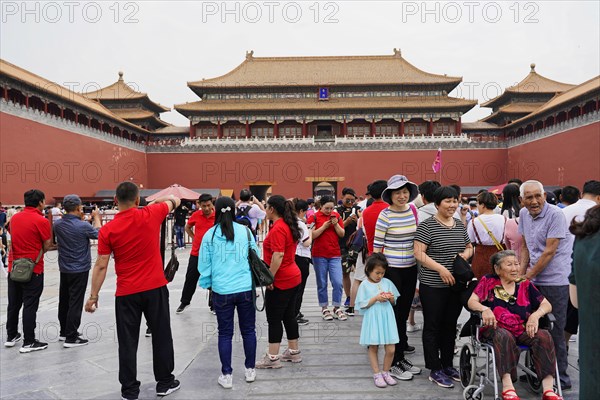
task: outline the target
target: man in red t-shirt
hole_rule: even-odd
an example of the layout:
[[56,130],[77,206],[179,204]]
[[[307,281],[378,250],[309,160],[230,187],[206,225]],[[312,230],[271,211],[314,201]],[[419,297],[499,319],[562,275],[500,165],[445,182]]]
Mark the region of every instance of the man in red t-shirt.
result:
[[[45,195],[41,190],[31,189],[24,194],[25,209],[12,217],[9,230],[12,238],[8,264],[9,277],[7,281],[8,302],[6,327],[7,335],[6,347],[12,347],[23,338],[18,331],[19,310],[23,307],[22,319],[24,340],[20,352],[25,353],[46,349],[49,344],[38,341],[35,337],[36,316],[44,284],[44,252],[57,248],[52,243],[50,222],[41,214],[45,204]],[[28,258],[36,262],[30,281],[26,283],[14,282],[10,277],[13,261],[21,258]]]
[[363,211],[362,215],[366,239],[367,237],[368,251],[369,256],[373,253],[373,247],[376,223],[380,213],[390,205],[381,199],[381,195],[387,186],[387,181],[383,180],[376,180],[369,187],[369,192],[374,200],[372,204]]
[[198,265],[198,260],[199,250],[203,237],[208,230],[214,226],[215,217],[214,206],[212,200],[212,195],[208,194],[202,194],[196,202],[198,209],[189,219],[185,227],[185,231],[193,240],[187,271],[181,297],[180,304],[176,311],[177,314],[182,313],[190,304],[197,287],[200,276]]
[[156,391],[158,396],[165,396],[179,389],[180,385],[172,373],[174,368],[174,354],[170,320],[167,281],[164,276],[162,259],[160,253],[160,227],[168,213],[179,206],[181,200],[173,196],[158,199],[148,206],[139,208],[140,200],[139,189],[133,182],[123,182],[117,186],[115,200],[120,210],[114,219],[101,228],[98,239],[98,255],[92,275],[92,285],[89,298],[85,306],[86,312],[94,312],[98,306],[99,291],[105,279],[110,256],[113,253],[117,278],[115,306],[116,323],[119,346],[119,380],[122,386],[121,393],[123,399],[138,399],[140,383],[136,378],[137,367],[136,358],[142,313],[152,333],[153,357],[153,368],[156,381]]

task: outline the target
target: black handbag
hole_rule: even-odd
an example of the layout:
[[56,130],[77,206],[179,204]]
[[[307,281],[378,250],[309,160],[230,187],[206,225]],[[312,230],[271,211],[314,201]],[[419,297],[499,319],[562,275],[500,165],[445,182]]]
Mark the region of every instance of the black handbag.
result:
[[175,253],[175,241],[173,235],[171,246],[172,251],[171,252],[171,257],[166,266],[164,270],[164,276],[168,282],[172,282],[179,267],[179,262]]
[[10,279],[15,282],[22,283],[26,283],[30,282],[35,266],[39,261],[43,254],[43,249],[41,249],[35,261],[29,258],[21,258],[13,260],[12,268],[10,274]]
[[270,270],[269,266],[261,259],[251,245],[251,241],[253,238],[249,229],[247,229],[248,241],[248,260],[251,272],[252,278],[253,304],[258,312],[263,311],[265,307],[264,302],[262,308],[258,308],[256,304],[256,297],[254,294],[256,287],[260,287],[263,298],[264,300],[264,286],[268,286],[274,283],[274,277]]
[[457,254],[453,262],[453,271],[452,273],[455,280],[455,284],[450,288],[457,292],[461,292],[467,289],[469,282],[473,281],[474,275],[470,264],[459,255]]

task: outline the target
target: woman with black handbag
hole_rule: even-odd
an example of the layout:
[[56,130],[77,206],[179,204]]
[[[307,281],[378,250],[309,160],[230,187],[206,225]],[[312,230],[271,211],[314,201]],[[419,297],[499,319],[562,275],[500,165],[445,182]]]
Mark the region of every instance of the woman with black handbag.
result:
[[218,324],[218,347],[222,368],[218,383],[224,388],[232,388],[232,341],[234,330],[234,313],[237,309],[245,356],[245,382],[253,382],[256,377],[255,369],[256,351],[256,332],[255,328],[256,314],[254,303],[255,292],[252,288],[253,283],[248,256],[248,246],[258,252],[258,248],[254,240],[248,240],[248,227],[235,222],[235,202],[229,197],[220,197],[215,203],[215,226],[209,229],[203,237],[199,255],[199,271],[200,275],[199,286],[207,289],[212,287],[213,305]]
[[418,225],[414,245],[416,259],[420,262],[419,273],[420,285],[419,289],[424,316],[423,343],[426,368],[431,370],[429,380],[442,387],[450,388],[454,386],[452,381],[460,381],[459,373],[453,366],[453,357],[455,341],[456,324],[462,308],[460,292],[450,289],[456,283],[453,265],[457,254],[465,260],[472,256],[473,249],[465,228],[461,221],[453,217],[458,207],[458,194],[453,187],[439,187],[434,194],[434,202],[438,212]]
[[[302,361],[298,345],[299,333],[296,306],[297,293],[302,280],[300,270],[295,261],[296,248],[302,234],[298,225],[297,219],[292,202],[279,195],[274,195],[267,200],[266,214],[268,219],[272,221],[273,225],[263,243],[263,259],[269,265],[275,279],[273,284],[267,287],[265,298],[266,315],[268,324],[268,339],[269,345],[268,352],[255,366],[259,369],[274,369],[281,368],[281,361],[287,361],[297,363]],[[280,357],[279,352],[284,326],[288,342],[288,347]]]

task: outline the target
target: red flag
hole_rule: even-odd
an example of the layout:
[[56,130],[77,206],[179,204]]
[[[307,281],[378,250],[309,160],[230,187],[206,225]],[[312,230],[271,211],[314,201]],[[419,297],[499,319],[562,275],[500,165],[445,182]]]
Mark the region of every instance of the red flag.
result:
[[442,167],[442,160],[441,158],[442,154],[442,150],[443,149],[439,148],[434,161],[432,165],[432,170],[433,168],[434,173],[438,173]]

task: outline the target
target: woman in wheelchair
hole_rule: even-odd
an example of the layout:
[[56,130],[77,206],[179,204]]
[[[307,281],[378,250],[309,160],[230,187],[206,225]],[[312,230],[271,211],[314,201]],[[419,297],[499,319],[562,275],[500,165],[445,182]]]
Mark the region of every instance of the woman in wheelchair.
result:
[[543,400],[551,400],[562,399],[553,390],[553,383],[556,373],[556,360],[553,342],[550,333],[544,329],[539,329],[539,319],[552,310],[552,306],[529,280],[521,278],[519,274],[519,262],[514,252],[510,250],[495,253],[491,259],[494,273],[482,277],[468,302],[468,308],[475,312],[481,312],[483,325],[480,331],[480,337],[494,346],[496,365],[502,384],[502,400],[519,400],[511,378],[511,373],[516,379],[516,369],[521,351],[518,345],[525,345],[530,347],[537,377],[541,377],[543,390]]

